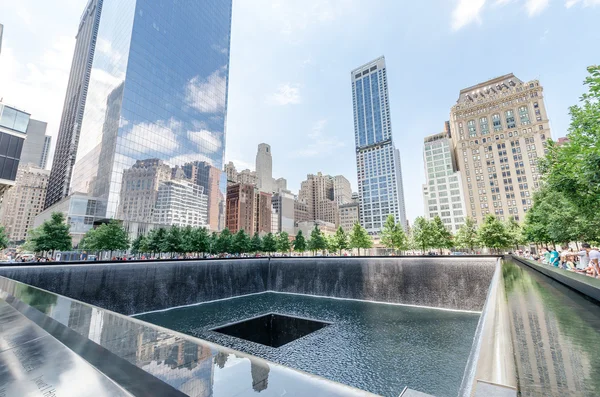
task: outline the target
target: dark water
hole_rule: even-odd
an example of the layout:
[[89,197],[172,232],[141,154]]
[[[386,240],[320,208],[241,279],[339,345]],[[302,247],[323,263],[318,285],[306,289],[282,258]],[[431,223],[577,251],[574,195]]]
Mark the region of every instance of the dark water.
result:
[[[138,318],[301,370],[385,396],[398,396],[404,386],[440,397],[457,395],[479,317],[478,314],[401,306],[273,293],[256,295],[143,315]],[[271,312],[311,318],[334,323],[277,349],[210,331],[211,328]]]
[[522,396],[549,397],[600,397],[600,307],[596,302],[540,273],[514,261],[504,262],[503,273],[509,307],[518,377],[519,389]]

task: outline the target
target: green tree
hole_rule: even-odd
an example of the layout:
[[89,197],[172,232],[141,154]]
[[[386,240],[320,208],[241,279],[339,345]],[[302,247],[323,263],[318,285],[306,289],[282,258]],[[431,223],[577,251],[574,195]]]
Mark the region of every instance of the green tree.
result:
[[478,234],[478,239],[481,244],[488,248],[495,249],[498,253],[500,249],[509,247],[511,244],[511,238],[504,224],[495,216],[490,214],[486,216],[484,222],[479,229]]
[[412,230],[412,236],[415,247],[421,250],[423,255],[427,249],[434,247],[433,237],[434,239],[431,223],[422,217],[415,218],[415,221]]
[[112,251],[126,251],[129,247],[129,238],[127,232],[119,221],[112,219],[108,223],[98,226],[95,230],[93,242],[94,240],[95,249],[101,251],[109,251],[109,256],[112,257]]
[[0,249],[2,250],[8,247],[9,241],[7,234],[6,234],[4,226],[0,226]]
[[394,216],[390,214],[387,218],[382,230],[382,234],[381,241],[384,246],[388,248],[391,248],[394,252],[398,249],[406,249],[407,245],[407,237],[404,231],[403,227],[400,223],[396,223]]
[[163,248],[166,244],[166,241],[168,232],[165,228],[161,228],[153,229],[148,233],[147,240],[147,246],[149,251],[153,254],[159,254],[163,252]]
[[27,238],[25,242],[21,247],[22,250],[26,252],[38,252],[40,251],[37,246],[35,240],[36,242],[37,237],[42,233],[41,226],[38,227],[33,229],[29,229]]
[[237,254],[248,253],[251,249],[251,239],[249,235],[241,228],[233,237],[232,248],[233,252]]
[[232,253],[232,245],[233,241],[231,232],[228,228],[224,228],[221,232],[218,237],[216,245],[216,251],[221,254],[226,253]]
[[146,248],[147,248],[147,239],[145,235],[140,235],[136,238],[135,238],[131,244],[131,250],[132,254],[137,255],[144,253]]
[[189,225],[186,226],[182,228],[181,229],[181,249],[183,253],[187,254],[193,252],[194,252],[193,245],[194,228],[193,228]]
[[308,244],[308,249],[314,253],[317,251],[323,251],[327,249],[327,241],[325,237],[322,233],[316,224],[314,228],[311,232],[311,235]]
[[300,229],[297,233],[295,238],[293,244],[294,251],[301,253],[304,253],[307,249],[307,244],[301,230]]
[[212,232],[209,238],[209,242],[208,246],[210,254],[214,255],[219,253],[219,236],[216,232]]
[[290,252],[292,247],[291,243],[289,239],[289,235],[287,232],[283,231],[277,234],[276,243],[277,250],[278,252],[285,253]]
[[263,243],[261,238],[259,234],[255,233],[253,237],[252,236],[250,252],[257,253],[262,252],[263,250]]
[[35,238],[34,243],[36,251],[51,251],[53,257],[56,250],[63,251],[68,251],[72,249],[72,240],[69,231],[69,225],[66,224],[64,214],[60,212],[55,212],[51,214],[51,218],[42,224],[38,234]]
[[264,236],[262,240],[262,247],[263,251],[269,254],[276,251],[277,249],[277,242],[275,238],[271,232],[270,232]]
[[192,233],[191,240],[191,252],[202,253],[207,253],[210,249],[210,238],[208,230],[204,227],[200,227],[194,229]]
[[163,244],[162,251],[167,253],[171,253],[171,258],[176,253],[178,254],[184,252],[182,229],[177,225],[172,225],[169,229]]
[[441,250],[446,248],[448,249],[453,246],[453,238],[452,234],[446,227],[439,216],[435,216],[429,223],[429,227],[431,232],[431,239],[432,247]]
[[350,248],[350,245],[348,236],[340,225],[336,231],[336,232],[332,237],[332,250],[339,251],[340,256],[342,255],[342,251]]
[[523,243],[522,227],[515,219],[514,217],[510,216],[505,223],[505,227],[509,237],[509,241],[510,245],[508,246],[515,247],[518,251],[518,246]]
[[365,228],[363,228],[357,221],[354,225],[349,238],[349,243],[351,248],[358,248],[358,254],[360,257],[360,248],[366,249],[371,248],[373,244],[372,238],[368,233]]
[[457,247],[466,249],[470,249],[470,253],[473,253],[478,241],[477,232],[477,225],[472,217],[467,217],[464,224],[460,226],[455,239]]

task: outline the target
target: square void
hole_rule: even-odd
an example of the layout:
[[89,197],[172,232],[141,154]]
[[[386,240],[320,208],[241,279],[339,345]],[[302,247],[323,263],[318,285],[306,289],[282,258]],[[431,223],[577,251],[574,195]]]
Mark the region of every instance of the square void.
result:
[[258,317],[254,317],[249,319],[217,328],[212,329],[213,331],[268,346],[275,347],[279,347],[309,334],[330,325],[330,323],[303,318],[288,316],[274,313],[270,313]]

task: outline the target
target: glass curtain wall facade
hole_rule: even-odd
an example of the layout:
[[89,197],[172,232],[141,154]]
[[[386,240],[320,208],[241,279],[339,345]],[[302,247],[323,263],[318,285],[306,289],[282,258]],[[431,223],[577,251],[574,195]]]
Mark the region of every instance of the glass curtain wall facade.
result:
[[385,58],[381,57],[356,69],[351,72],[353,103],[358,187],[360,198],[360,223],[371,235],[378,235],[388,215],[392,214],[406,229],[406,220],[401,168],[399,151],[395,147],[393,143]]
[[[159,159],[174,168],[172,180],[185,178],[195,183],[192,176],[175,171],[191,163],[203,162],[219,170],[223,169],[232,1],[228,0],[213,0],[178,2],[174,0],[139,0],[135,1],[103,0],[102,9],[81,132],[71,190],[106,202],[106,219],[118,215],[124,174],[140,160]],[[214,185],[221,200],[211,200],[210,205],[217,206],[220,216],[210,225],[211,229],[221,229],[223,220],[225,176],[220,174],[219,183]],[[142,233],[153,225],[133,222],[127,225],[131,234]],[[209,196],[215,192],[203,192]]]

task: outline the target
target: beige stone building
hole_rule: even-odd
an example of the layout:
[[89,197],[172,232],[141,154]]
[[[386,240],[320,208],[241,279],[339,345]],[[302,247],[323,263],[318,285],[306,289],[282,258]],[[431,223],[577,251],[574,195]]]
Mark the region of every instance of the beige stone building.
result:
[[352,202],[352,192],[351,185],[347,178],[342,175],[338,175],[333,177],[334,187],[334,198],[338,206]]
[[451,109],[450,121],[453,146],[462,180],[467,215],[475,218],[479,224],[487,214],[495,214],[501,219],[506,219],[512,216],[518,221],[523,221],[525,213],[531,206],[533,193],[539,184],[538,158],[543,157],[545,152],[546,140],[551,137],[548,118],[543,97],[543,89],[538,80],[523,82],[511,73],[461,90],[456,104]]
[[27,164],[19,167],[16,176],[15,185],[8,190],[4,195],[2,206],[0,212],[0,219],[7,235],[10,241],[25,241],[28,232],[34,225],[34,219],[42,211],[45,199],[50,171],[42,169],[32,164]]
[[344,204],[339,207],[340,226],[346,233],[350,233],[355,223],[359,223],[360,219],[359,214],[359,202],[351,202],[353,203]]
[[335,200],[335,178],[328,175],[324,175],[320,173],[307,175],[307,180],[303,181],[298,196],[298,200],[307,204],[308,213],[310,214],[310,220],[319,220],[339,225],[339,210],[338,205]]

